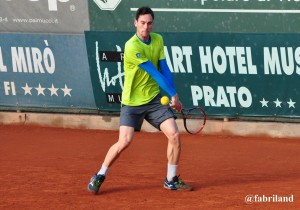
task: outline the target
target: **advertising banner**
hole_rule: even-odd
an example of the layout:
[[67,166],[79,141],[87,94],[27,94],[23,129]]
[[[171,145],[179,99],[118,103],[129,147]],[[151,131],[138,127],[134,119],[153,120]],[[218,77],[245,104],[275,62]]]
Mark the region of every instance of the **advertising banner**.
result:
[[300,31],[299,17],[300,13],[300,2],[297,0],[232,0],[183,0],[178,1],[170,0],[157,1],[149,0],[113,0],[109,1],[99,0],[89,0],[90,23],[91,31],[130,31],[134,30],[133,22],[137,8],[141,6],[149,6],[154,10],[155,16],[155,27],[156,31],[165,32],[254,32],[281,32],[292,33]]
[[[298,34],[283,34],[279,33],[269,34],[267,40],[265,34],[256,33],[245,34],[237,33],[170,33],[163,33],[166,59],[175,79],[175,86],[185,107],[202,106],[207,111],[208,115],[245,116],[300,117],[300,92],[299,88],[300,76],[300,38]],[[86,40],[93,85],[96,103],[99,108],[105,110],[119,110],[124,79],[123,62],[123,53],[125,42],[135,33],[129,32],[95,32],[86,32]]]
[[25,108],[40,108],[50,112],[57,109],[66,109],[77,112],[83,109],[96,109],[93,93],[86,50],[85,40],[83,35],[52,35],[30,34],[16,34],[4,33],[0,35],[0,106],[2,110],[5,107],[21,110]]
[[24,33],[29,32],[52,33],[82,33],[86,30],[89,30],[88,4],[87,0],[8,0],[0,0],[0,32],[20,32]]

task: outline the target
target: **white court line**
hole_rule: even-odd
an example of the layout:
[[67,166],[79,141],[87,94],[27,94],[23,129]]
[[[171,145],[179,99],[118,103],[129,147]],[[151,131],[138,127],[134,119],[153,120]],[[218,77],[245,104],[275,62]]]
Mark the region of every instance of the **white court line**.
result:
[[[153,11],[158,12],[199,12],[206,13],[204,12],[217,13],[291,13],[296,14],[300,13],[300,10],[271,10],[253,9],[202,9],[176,8],[152,8]],[[132,8],[129,10],[133,11],[137,11],[138,8]]]

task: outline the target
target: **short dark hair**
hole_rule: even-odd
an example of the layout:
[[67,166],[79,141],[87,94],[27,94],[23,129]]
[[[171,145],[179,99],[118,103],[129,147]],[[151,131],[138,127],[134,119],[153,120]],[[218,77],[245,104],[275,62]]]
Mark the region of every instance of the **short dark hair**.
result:
[[151,8],[147,6],[145,6],[138,8],[138,9],[136,13],[136,19],[137,21],[140,15],[149,14],[151,15],[153,20],[154,20],[154,14]]

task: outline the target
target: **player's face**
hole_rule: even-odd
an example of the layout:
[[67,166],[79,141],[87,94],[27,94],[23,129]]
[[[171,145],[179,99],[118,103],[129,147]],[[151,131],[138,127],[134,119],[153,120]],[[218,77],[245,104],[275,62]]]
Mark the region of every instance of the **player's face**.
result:
[[134,22],[137,32],[138,37],[143,40],[146,41],[150,40],[149,39],[149,35],[153,27],[153,20],[151,14],[144,14],[139,16],[138,20],[135,20]]

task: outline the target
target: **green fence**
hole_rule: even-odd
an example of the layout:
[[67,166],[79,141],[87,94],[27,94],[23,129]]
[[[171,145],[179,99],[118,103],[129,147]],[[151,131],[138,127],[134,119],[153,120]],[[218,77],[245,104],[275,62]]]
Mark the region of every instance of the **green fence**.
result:
[[50,112],[86,112],[90,110],[97,110],[94,99],[86,50],[85,40],[83,35],[27,34],[18,34],[4,33],[0,35],[0,103],[1,110],[16,110],[20,111],[24,110]]
[[[300,26],[299,21],[300,5],[298,1],[282,0],[278,1],[246,0],[237,1],[183,0],[178,1],[122,0],[101,1],[103,0],[69,1],[48,0],[17,3],[13,1],[1,2],[0,29],[0,110],[36,110],[44,112],[115,112],[119,111],[124,78],[122,57],[125,41],[135,33],[133,22],[136,9],[144,4],[152,7],[155,13],[154,30],[164,36],[166,57],[174,77],[177,89],[185,106],[201,106],[205,108],[209,116],[254,117],[273,119],[279,117],[292,119],[299,118],[300,112],[298,107],[300,103],[299,88],[300,64]],[[28,18],[33,8],[38,13]],[[105,54],[109,60],[102,59]],[[83,36],[83,30],[87,30]]]
[[[299,19],[300,7],[299,1],[295,0],[276,0],[271,1],[267,0],[224,0],[180,0],[176,1],[172,0],[155,1],[151,0],[117,0],[109,1],[106,5],[100,0],[89,0],[90,28],[91,31],[134,31],[133,21],[136,8],[146,5],[152,7],[155,13],[155,30],[162,32],[214,32],[218,33],[223,32],[245,32],[249,33],[256,32],[268,33],[277,32],[298,33],[300,29]],[[105,7],[111,4],[108,11]],[[95,2],[99,2],[98,6]]]
[[[298,34],[268,34],[268,40],[264,34],[224,33],[161,33],[165,38],[165,50],[166,58],[175,79],[176,88],[185,106],[203,106],[211,116],[261,116],[300,117],[298,106],[300,102],[299,84],[300,74],[300,39]],[[86,32],[86,40],[93,85],[97,107],[104,110],[119,110],[119,104],[124,76],[121,60],[116,60],[115,56],[121,56],[126,40],[134,34],[130,32]]]

